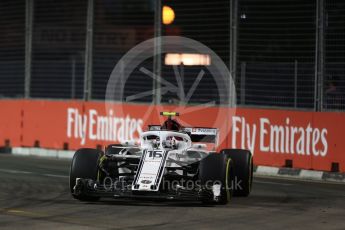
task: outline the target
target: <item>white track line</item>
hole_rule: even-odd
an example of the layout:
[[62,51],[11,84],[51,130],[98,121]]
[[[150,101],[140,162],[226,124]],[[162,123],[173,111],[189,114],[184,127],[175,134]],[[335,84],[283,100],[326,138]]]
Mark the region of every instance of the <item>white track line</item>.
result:
[[2,169],[0,169],[1,172],[9,173],[22,174],[33,174],[33,172],[24,171],[16,170]]
[[43,174],[41,175],[50,177],[65,178],[69,178],[69,176],[65,175],[50,174]]
[[262,181],[258,181],[254,180],[253,182],[259,184],[267,184],[276,185],[289,186],[293,186],[293,184],[284,183],[274,182]]
[[19,174],[31,174],[40,176],[44,176],[60,178],[67,178],[70,177],[66,175],[50,174],[42,174],[33,172],[17,170],[1,169],[0,168],[0,172],[8,173]]

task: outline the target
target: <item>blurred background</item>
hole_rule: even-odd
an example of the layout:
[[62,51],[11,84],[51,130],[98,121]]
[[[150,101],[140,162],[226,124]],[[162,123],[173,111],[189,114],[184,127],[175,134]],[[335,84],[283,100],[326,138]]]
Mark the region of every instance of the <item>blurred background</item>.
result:
[[[177,229],[214,229],[216,225],[222,229],[345,229],[345,153],[344,131],[345,126],[345,0],[0,0],[0,181],[0,229],[115,229]],[[163,123],[162,111],[176,111],[184,115],[176,119],[189,123],[191,127],[210,127],[219,129],[219,150],[226,148],[247,149],[252,151],[255,176],[252,194],[247,198],[235,198],[229,206],[202,206],[188,202],[155,202],[140,200],[103,200],[99,202],[77,202],[72,199],[68,180],[71,160],[76,150],[84,147],[102,149],[109,145],[136,139],[148,125]],[[184,93],[190,92],[201,70],[206,71],[186,106],[173,106],[183,100],[174,92],[158,92],[159,84],[137,67],[129,73],[123,70],[123,76],[130,74],[124,85],[124,92],[115,103],[105,103],[107,83],[114,67],[129,50],[142,42],[160,36],[180,36],[193,39],[206,45],[220,57],[230,71],[236,87],[236,109],[225,107],[218,96],[229,96],[217,89],[217,77],[207,71],[212,56],[207,52],[187,57],[189,50],[180,50],[154,55],[154,50],[148,51],[152,57],[143,61],[140,66],[177,86],[183,81]],[[217,106],[206,106],[210,101],[215,102]],[[132,95],[143,95],[127,100]],[[126,104],[116,102],[126,99]]]
[[[104,100],[107,81],[117,61],[131,48],[141,42],[159,35],[183,36],[194,39],[208,46],[219,55],[229,68],[236,83],[237,97],[237,104],[243,107],[271,107],[319,111],[345,110],[345,2],[341,0],[233,0],[196,1],[186,0],[58,0],[2,0],[0,6],[0,98],[26,98]],[[134,70],[127,83],[126,94],[135,94],[153,88],[153,83],[142,77],[142,73]],[[210,85],[214,84],[210,78],[204,77],[190,103],[201,103],[207,101],[211,94]],[[195,79],[199,70],[194,66],[180,66],[184,74],[185,86],[188,89]],[[161,71],[163,78],[173,80],[173,70],[162,58]],[[147,103],[153,100],[151,95],[135,101]],[[143,64],[149,69],[153,69],[154,60],[148,60]],[[162,103],[169,103],[170,98],[162,96]]]

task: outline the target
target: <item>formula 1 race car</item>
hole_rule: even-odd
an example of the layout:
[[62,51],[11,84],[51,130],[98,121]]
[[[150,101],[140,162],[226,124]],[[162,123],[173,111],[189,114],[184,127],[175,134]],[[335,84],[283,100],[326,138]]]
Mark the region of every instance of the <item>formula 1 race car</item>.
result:
[[180,114],[173,112],[164,112],[160,114],[168,117],[163,125],[150,125],[149,130],[141,133],[139,145],[128,140],[121,144],[113,144],[106,147],[104,151],[86,148],[80,149],[74,154],[70,170],[70,190],[74,198],[84,201],[96,201],[101,197],[124,198],[146,198],[150,199],[159,198],[171,200],[194,200],[206,203],[226,204],[233,196],[248,196],[251,192],[253,176],[253,166],[252,155],[248,150],[234,149],[223,149],[218,153],[214,151],[217,147],[218,135],[218,128],[183,127],[172,117]]

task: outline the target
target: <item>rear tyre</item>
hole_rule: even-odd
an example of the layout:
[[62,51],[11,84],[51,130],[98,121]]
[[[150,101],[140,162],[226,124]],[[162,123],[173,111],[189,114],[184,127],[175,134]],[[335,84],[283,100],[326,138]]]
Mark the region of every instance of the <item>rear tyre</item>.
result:
[[83,194],[77,195],[73,194],[74,190],[73,189],[76,183],[76,178],[80,178],[87,179],[97,180],[98,168],[98,160],[101,155],[101,151],[94,149],[85,148],[77,150],[73,157],[71,164],[70,171],[70,182],[69,180],[71,195],[76,199],[83,201],[95,201],[99,200],[100,197],[88,196]]
[[221,187],[219,199],[216,201],[214,201],[213,196],[204,195],[202,202],[207,204],[212,203],[223,204],[227,204],[231,200],[233,192],[232,186],[234,173],[232,160],[228,156],[224,154],[215,153],[211,153],[201,160],[199,166],[199,178],[201,185],[205,187],[207,191],[212,191],[212,185],[220,184]]
[[225,149],[220,152],[228,156],[233,160],[234,168],[234,180],[235,178],[234,185],[234,196],[247,197],[250,193],[252,188],[253,176],[253,160],[251,152],[247,150],[237,149]]

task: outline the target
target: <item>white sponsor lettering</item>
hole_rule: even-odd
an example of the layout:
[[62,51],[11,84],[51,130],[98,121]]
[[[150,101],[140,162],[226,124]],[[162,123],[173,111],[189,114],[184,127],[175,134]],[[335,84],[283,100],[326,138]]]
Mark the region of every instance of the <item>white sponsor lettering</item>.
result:
[[[241,130],[241,132],[239,136],[241,137],[240,140],[241,145],[240,148],[245,149],[249,149],[253,154],[254,152],[256,132],[256,126],[254,123],[251,128],[250,125],[246,123],[245,118],[243,117],[241,118],[233,115],[232,119],[233,123],[232,132],[232,148],[239,148],[236,146],[237,140],[237,135],[240,131]],[[240,122],[241,129],[236,125]]]
[[142,132],[142,127],[143,123],[142,119],[131,118],[128,114],[125,118],[121,117],[117,117],[111,109],[108,113],[108,116],[99,115],[97,110],[91,109],[83,114],[78,108],[67,108],[67,137],[70,138],[80,139],[80,144],[83,145],[85,144],[87,139],[92,140],[119,142],[126,140],[131,140],[138,141],[139,137]]
[[[309,123],[305,126],[294,125],[292,120],[289,117],[285,118],[284,124],[273,124],[268,118],[262,117],[259,121],[259,128],[257,134],[257,127],[256,123],[248,123],[244,117],[236,116],[232,116],[232,133],[231,140],[232,148],[242,148],[250,150],[254,155],[254,150],[256,149],[262,152],[267,152],[285,154],[294,154],[312,156],[310,155],[323,157],[327,156],[328,146],[327,136],[328,132],[326,128],[321,128],[313,127],[311,123]],[[257,148],[255,147],[256,139],[257,137],[259,144]]]

